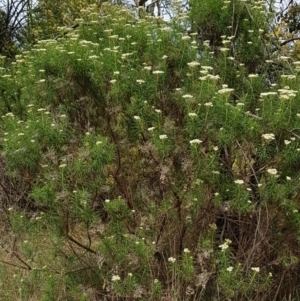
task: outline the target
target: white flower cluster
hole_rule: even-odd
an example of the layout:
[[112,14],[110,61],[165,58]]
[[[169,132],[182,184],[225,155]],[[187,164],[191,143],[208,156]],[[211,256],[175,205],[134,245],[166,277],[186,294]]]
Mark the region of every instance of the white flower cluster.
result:
[[222,86],[222,90],[221,88],[218,92],[218,94],[223,94],[230,93],[234,91],[234,89],[230,88],[228,88],[228,85],[224,84]]
[[235,183],[240,185],[244,184],[244,181],[241,179],[236,180],[234,181]]
[[277,95],[277,92],[263,92],[259,94],[261,95],[260,96],[261,98],[273,95]]
[[275,135],[272,133],[265,133],[267,134],[263,134],[262,137],[263,138],[266,140],[275,140]]
[[181,97],[185,98],[193,98],[193,96],[189,94],[186,94]]
[[220,247],[222,252],[229,248],[229,245],[233,242],[229,239],[225,239],[225,242],[223,244],[219,245],[219,249]]
[[277,173],[277,169],[267,169],[267,172],[272,175],[276,175]]
[[175,263],[176,259],[177,258],[171,257],[169,257],[168,260],[169,262],[174,263]]
[[164,72],[160,70],[155,70],[157,71],[153,71],[153,74],[163,74]]
[[198,144],[202,143],[202,141],[198,139],[194,139],[190,141],[190,144],[194,145],[192,144]]
[[294,79],[297,77],[294,75],[283,75],[285,74],[281,75],[281,78],[290,79]]
[[291,98],[296,96],[297,91],[293,90],[292,90],[287,86],[285,87],[283,88],[285,89],[278,89],[279,94],[279,98],[281,99],[285,99],[287,100]]
[[164,135],[159,135],[159,139],[162,140],[164,140],[168,138],[166,134],[162,134]]
[[251,78],[256,78],[260,76],[257,74],[249,74],[248,77]]
[[113,275],[112,277],[112,281],[115,282],[120,280],[120,276],[118,275]]
[[200,64],[200,63],[196,61],[191,61],[193,62],[188,63],[188,66],[193,68],[194,67],[201,65]]
[[233,267],[231,266],[226,269],[228,272],[232,272],[233,271]]

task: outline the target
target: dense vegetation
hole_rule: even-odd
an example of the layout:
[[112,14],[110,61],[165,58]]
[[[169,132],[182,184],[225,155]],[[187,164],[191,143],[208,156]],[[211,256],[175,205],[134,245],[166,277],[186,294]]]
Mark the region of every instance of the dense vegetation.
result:
[[22,300],[92,300],[299,300],[300,186],[300,130],[299,60],[293,43],[280,45],[272,27],[274,16],[262,1],[191,0],[189,12],[181,12],[179,4],[174,3],[176,18],[166,21],[149,15],[140,8],[138,13],[121,5],[90,5],[75,14],[77,26],[63,27],[53,21],[53,27],[37,26],[52,21],[45,16],[31,20],[36,27],[31,32],[49,38],[39,41],[17,55],[12,63],[2,55],[0,73],[1,188],[0,235],[0,299],[4,301]]

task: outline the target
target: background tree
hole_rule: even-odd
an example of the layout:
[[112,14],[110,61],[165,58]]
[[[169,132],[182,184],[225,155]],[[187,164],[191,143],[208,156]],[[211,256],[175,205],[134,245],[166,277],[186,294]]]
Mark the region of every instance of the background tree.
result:
[[299,36],[300,30],[300,8],[299,3],[294,1],[290,1],[287,5],[282,7],[277,13],[276,24],[273,28],[274,28],[274,37],[276,48],[274,51],[281,52],[281,54],[290,56],[291,60],[299,58],[300,44],[299,45],[300,34]]
[[42,39],[47,39],[56,37],[60,32],[59,28],[72,26],[78,23],[74,20],[82,15],[81,10],[86,8],[89,4],[100,5],[99,1],[87,0],[81,0],[77,1],[73,0],[61,1],[63,0],[56,1],[40,0],[34,8],[32,13],[33,21],[32,27],[35,38]]
[[6,55],[12,57],[17,53],[18,49],[24,45],[25,40],[24,31],[25,27],[30,28],[30,14],[32,7],[32,0],[21,0],[17,1],[9,0],[1,0],[0,5],[0,9],[1,13],[0,20],[1,24],[0,31],[0,38],[1,36],[0,44],[0,48],[1,54]]

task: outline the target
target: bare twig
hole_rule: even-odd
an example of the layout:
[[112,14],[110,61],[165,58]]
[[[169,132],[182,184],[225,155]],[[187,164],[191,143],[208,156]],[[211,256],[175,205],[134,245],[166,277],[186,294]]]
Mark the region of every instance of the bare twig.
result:
[[28,270],[28,267],[21,266],[7,261],[1,260],[0,261],[0,262],[5,264],[8,265],[16,267],[21,269]]
[[259,120],[262,120],[262,118],[258,116],[253,114],[250,112],[245,112],[246,115]]
[[66,236],[67,238],[78,246],[82,248],[91,253],[96,254],[97,254],[97,252],[89,247],[84,245],[78,241],[68,234]]
[[16,257],[25,267],[23,267],[23,269],[32,270],[31,266],[26,263],[20,256],[20,255],[13,250],[14,251],[7,250],[2,244],[0,245],[5,252],[11,255]]
[[300,40],[300,37],[293,37],[293,38],[283,41],[285,42],[280,43],[279,47],[280,46],[281,47],[291,42],[298,40]]

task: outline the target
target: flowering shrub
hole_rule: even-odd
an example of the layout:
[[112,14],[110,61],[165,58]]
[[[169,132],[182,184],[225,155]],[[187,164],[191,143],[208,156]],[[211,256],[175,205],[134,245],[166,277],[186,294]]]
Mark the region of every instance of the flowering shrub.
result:
[[[108,300],[226,300],[284,300],[290,293],[297,297],[300,220],[298,211],[300,147],[299,139],[300,117],[298,101],[298,64],[272,50],[266,21],[267,13],[264,2],[228,1],[204,1],[194,1],[189,15],[183,13],[169,22],[149,16],[138,18],[125,7],[103,3],[100,16],[95,5],[84,10],[80,25],[58,39],[40,41],[29,51],[24,51],[9,68],[0,69],[1,150],[2,186],[1,232],[0,271],[2,300],[33,300],[97,300],[102,297]],[[273,73],[270,60],[280,66]]]

